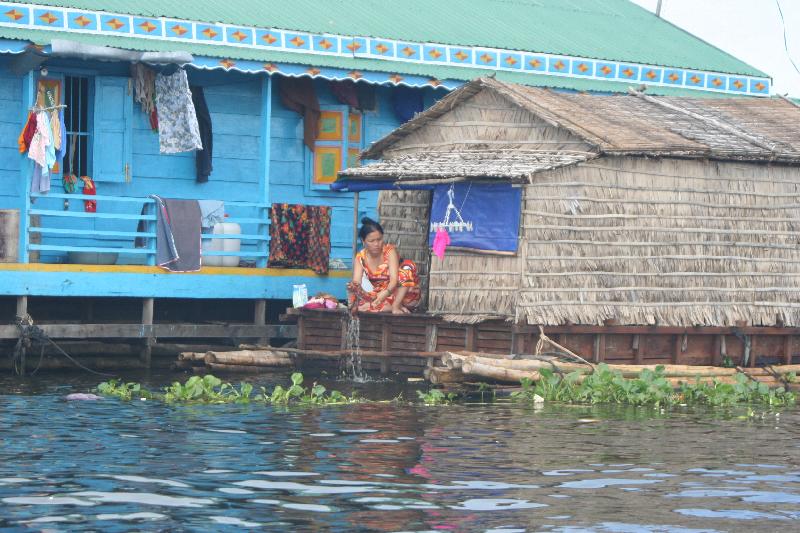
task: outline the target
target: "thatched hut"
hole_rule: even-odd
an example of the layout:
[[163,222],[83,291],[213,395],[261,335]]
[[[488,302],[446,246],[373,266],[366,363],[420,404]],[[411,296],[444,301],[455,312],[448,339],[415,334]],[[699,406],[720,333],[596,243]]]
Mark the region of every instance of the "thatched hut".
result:
[[[362,159],[379,161],[341,172],[345,181],[392,181],[393,187],[457,183],[509,183],[521,189],[520,203],[507,209],[520,211],[516,253],[485,253],[462,248],[447,250],[444,259],[430,258],[428,311],[451,321],[473,323],[495,318],[528,325],[595,325],[611,324],[666,327],[779,326],[800,327],[800,106],[781,98],[710,98],[654,97],[635,91],[623,96],[562,93],[482,78],[461,87],[363,152]],[[429,258],[429,191],[384,191],[379,211],[388,235],[401,243],[403,253],[423,260]]]

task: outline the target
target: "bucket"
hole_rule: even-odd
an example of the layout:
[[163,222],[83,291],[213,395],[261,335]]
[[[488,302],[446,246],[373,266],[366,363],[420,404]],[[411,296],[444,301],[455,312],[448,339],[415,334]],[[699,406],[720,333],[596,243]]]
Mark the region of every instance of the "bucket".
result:
[[[204,239],[202,247],[203,252],[209,251],[230,252],[239,252],[241,245],[240,239],[215,239]],[[204,256],[202,258],[202,264],[206,266],[214,266],[235,267],[239,265],[239,256]],[[216,223],[212,228],[211,234],[218,235],[241,235],[241,228],[239,224],[228,222]]]

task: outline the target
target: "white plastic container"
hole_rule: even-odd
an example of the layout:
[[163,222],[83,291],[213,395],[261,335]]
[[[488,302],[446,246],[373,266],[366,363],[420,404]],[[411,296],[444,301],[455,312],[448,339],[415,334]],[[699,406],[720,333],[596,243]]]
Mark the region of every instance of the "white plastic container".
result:
[[[227,238],[225,239],[204,239],[202,246],[203,252],[210,251],[229,252],[240,252],[241,240],[233,238]],[[239,256],[209,256],[203,255],[202,260],[202,264],[206,266],[214,266],[235,267],[239,265]],[[228,222],[224,222],[213,225],[211,233],[215,235],[241,235],[241,228],[239,224]]]

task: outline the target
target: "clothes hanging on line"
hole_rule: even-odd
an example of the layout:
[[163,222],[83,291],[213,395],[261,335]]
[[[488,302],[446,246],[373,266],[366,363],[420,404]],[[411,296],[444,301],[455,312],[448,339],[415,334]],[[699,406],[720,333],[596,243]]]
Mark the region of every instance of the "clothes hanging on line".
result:
[[320,274],[326,274],[328,270],[330,251],[330,216],[331,208],[326,206],[309,206],[297,204],[272,203],[271,211],[269,267],[309,268]]
[[319,103],[311,78],[305,77],[295,78],[291,77],[280,78],[279,91],[282,104],[287,108],[298,113],[303,117],[304,127],[303,139],[306,146],[313,151],[318,134],[319,120],[321,115]]
[[27,152],[37,127],[37,123],[36,114],[33,112],[29,112],[25,125],[18,139],[19,153],[23,153]]
[[188,83],[187,73],[180,69],[170,76],[158,74],[155,81],[156,103],[158,110],[158,122],[160,149],[160,153],[177,153],[202,149],[203,145],[200,137],[199,126]]
[[213,155],[213,133],[211,117],[204,95],[203,87],[197,86],[190,87],[192,99],[199,126],[199,132],[202,144],[202,148],[197,151],[195,155],[196,159],[196,180],[199,184],[207,182],[213,169],[212,159]]
[[171,272],[195,272],[200,270],[201,258],[201,234],[200,221],[201,213],[197,200],[183,200],[165,199],[155,195],[149,195],[156,203],[156,264],[161,267]]

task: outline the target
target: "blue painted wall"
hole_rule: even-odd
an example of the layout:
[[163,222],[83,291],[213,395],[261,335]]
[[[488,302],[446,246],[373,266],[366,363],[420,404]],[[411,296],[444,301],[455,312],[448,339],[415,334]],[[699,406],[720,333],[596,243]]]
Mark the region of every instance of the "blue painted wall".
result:
[[[309,163],[311,155],[302,141],[302,117],[281,104],[277,86],[279,79],[273,83],[272,98],[267,100],[270,80],[266,77],[231,72],[188,70],[190,84],[203,86],[213,123],[213,170],[208,183],[196,183],[194,153],[164,154],[159,153],[158,134],[150,129],[149,122],[138,104],[133,105],[131,117],[132,172],[130,181],[97,181],[97,194],[105,196],[147,197],[150,193],[172,198],[217,199],[229,202],[252,202],[268,204],[278,202],[326,205],[333,207],[331,237],[333,258],[340,258],[350,265],[353,229],[352,194],[312,189],[309,184]],[[29,162],[19,155],[16,143],[24,117],[22,98],[23,77],[8,70],[8,57],[0,59],[0,208],[23,208],[26,195],[22,170]],[[377,87],[377,109],[364,114],[364,146],[384,136],[399,125],[391,104],[392,88]],[[49,60],[48,67],[51,73],[125,78],[129,75],[127,65],[111,63]],[[101,220],[43,216],[43,226],[135,232],[135,220]],[[115,247],[131,245],[132,238],[109,237],[88,239],[69,236],[43,235],[42,244]],[[118,203],[100,200],[97,212],[139,215],[141,203]],[[339,105],[325,80],[314,80],[321,105]],[[377,193],[361,193],[359,217],[376,213]],[[64,210],[63,199],[43,197],[35,200],[34,209]],[[58,263],[66,260],[66,253],[42,251],[40,262]],[[231,217],[254,217],[259,214],[252,209],[229,206]],[[142,264],[144,256],[120,254],[119,263]],[[446,92],[424,90],[426,106]],[[74,199],[69,202],[68,211],[83,212],[83,201]],[[53,176],[51,187],[52,193],[63,192],[60,176]],[[257,225],[243,225],[243,233],[259,233]],[[255,250],[256,245],[243,243],[243,250]],[[291,290],[288,286],[286,293],[273,296],[288,298]],[[270,126],[268,140],[264,135],[268,122]],[[103,150],[102,139],[94,145]]]

